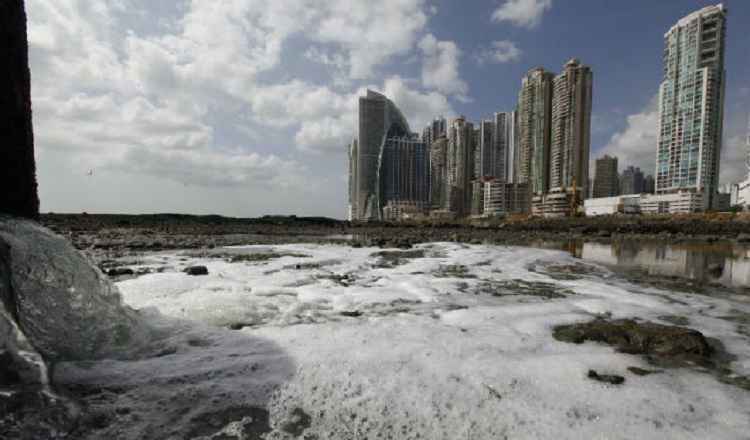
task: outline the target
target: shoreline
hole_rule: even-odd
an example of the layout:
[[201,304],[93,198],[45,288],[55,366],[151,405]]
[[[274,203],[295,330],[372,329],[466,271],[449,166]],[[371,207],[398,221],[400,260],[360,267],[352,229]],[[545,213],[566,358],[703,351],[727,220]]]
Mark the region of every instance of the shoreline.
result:
[[369,246],[407,248],[419,243],[438,242],[482,243],[524,245],[540,241],[557,243],[594,242],[608,243],[625,241],[667,243],[692,242],[700,243],[729,242],[750,243],[750,214],[711,213],[690,215],[653,216],[613,216],[545,219],[541,218],[463,222],[352,222],[321,217],[267,216],[256,218],[237,218],[214,215],[162,214],[133,215],[125,214],[65,214],[49,213],[41,215],[40,223],[69,239],[76,248],[83,250],[165,250],[183,248],[192,249],[239,245],[309,243],[344,243],[354,246]]

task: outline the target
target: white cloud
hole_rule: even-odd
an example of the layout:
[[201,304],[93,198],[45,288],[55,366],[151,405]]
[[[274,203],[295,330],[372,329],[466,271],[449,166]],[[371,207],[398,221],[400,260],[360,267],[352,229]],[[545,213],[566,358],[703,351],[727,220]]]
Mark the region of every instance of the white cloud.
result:
[[720,169],[720,182],[739,182],[745,180],[745,165],[748,152],[746,143],[747,139],[746,135],[736,135],[727,138],[725,135],[722,147]]
[[551,8],[552,4],[552,0],[508,0],[493,12],[491,16],[492,21],[509,21],[519,27],[534,28],[540,24],[542,16],[547,9]]
[[490,47],[482,49],[477,55],[477,58],[480,65],[489,62],[500,64],[515,60],[519,58],[521,54],[521,50],[517,46],[515,42],[508,40],[503,40],[499,41],[492,41]]
[[[187,1],[163,7],[146,0],[83,2],[72,0],[36,0],[27,4],[36,145],[40,161],[56,161],[54,166],[42,162],[40,169],[54,169],[57,175],[85,176],[92,168],[101,180],[104,172],[172,182],[204,187],[277,189],[295,185],[299,194],[311,178],[303,153],[345,154],[349,140],[357,134],[358,100],[367,86],[383,91],[400,106],[416,129],[437,114],[451,114],[446,93],[464,99],[468,86],[458,76],[460,51],[454,42],[425,38],[428,19],[436,11],[422,0],[276,0],[228,0],[220,2]],[[392,70],[420,57],[425,63],[421,78],[395,77]],[[296,68],[301,62],[318,70],[318,75]],[[383,83],[371,84],[372,77],[390,78]],[[342,169],[321,172],[340,176]]]
[[443,94],[436,92],[421,93],[415,90],[415,87],[406,80],[398,76],[394,76],[386,80],[383,87],[382,92],[394,102],[404,114],[410,124],[412,131],[420,132],[423,127],[437,115],[454,115],[455,113]]
[[326,0],[310,2],[309,9],[316,12],[312,23],[306,26],[310,40],[321,43],[338,45],[348,55],[349,73],[352,79],[362,79],[371,77],[374,68],[394,56],[406,54],[410,52],[426,24],[428,17],[423,0],[391,0],[375,2],[368,0]]
[[420,39],[419,46],[424,55],[424,62],[422,70],[422,82],[425,87],[436,89],[444,93],[455,94],[461,100],[466,100],[466,94],[468,91],[468,84],[460,78],[459,69],[461,52],[457,45],[451,41],[438,41],[431,33]]
[[618,157],[618,165],[620,170],[630,165],[641,168],[645,175],[654,174],[657,143],[658,109],[658,102],[655,96],[641,112],[627,116],[628,124],[624,131],[613,134],[608,144],[591,155],[591,170],[594,170],[593,164],[595,159],[607,154]]

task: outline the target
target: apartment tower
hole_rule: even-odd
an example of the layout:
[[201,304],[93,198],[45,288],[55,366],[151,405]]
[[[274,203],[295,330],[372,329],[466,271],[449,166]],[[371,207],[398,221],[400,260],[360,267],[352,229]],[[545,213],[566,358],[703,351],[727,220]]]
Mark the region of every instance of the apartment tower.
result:
[[539,67],[530,71],[522,80],[522,85],[518,97],[515,126],[514,181],[518,183],[529,183],[530,191],[535,194],[546,194],[549,189],[549,157],[551,141],[551,125],[552,99],[554,74]]
[[358,187],[357,176],[358,148],[358,139],[353,139],[349,146],[349,189],[348,194],[349,198],[348,215],[349,221],[357,219],[357,191]]
[[664,36],[664,74],[659,93],[658,143],[656,161],[656,194],[674,193],[682,189],[693,189],[704,194],[705,208],[715,207],[714,200],[718,187],[722,133],[725,74],[724,61],[727,8],[721,4],[706,7],[679,20]]
[[612,197],[618,195],[618,158],[607,155],[595,160],[595,175],[593,185],[593,198],[597,198]]
[[588,183],[590,123],[591,111],[593,74],[589,66],[581,65],[579,59],[573,58],[565,65],[562,73],[555,78],[553,82],[552,115],[552,136],[550,154],[550,188],[569,187],[577,186],[583,189],[582,194],[587,194],[586,190]]
[[455,212],[458,217],[468,216],[471,200],[471,183],[475,178],[475,137],[473,124],[465,120],[465,116],[459,116],[448,129],[447,151],[446,160],[448,186],[446,190],[447,206],[448,211]]

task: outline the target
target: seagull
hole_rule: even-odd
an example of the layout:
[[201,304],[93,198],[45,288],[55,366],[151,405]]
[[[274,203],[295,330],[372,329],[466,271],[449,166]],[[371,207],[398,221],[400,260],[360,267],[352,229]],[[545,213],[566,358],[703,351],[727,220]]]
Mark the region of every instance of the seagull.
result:
[[87,174],[87,176],[92,177],[93,175],[93,170],[90,170]]

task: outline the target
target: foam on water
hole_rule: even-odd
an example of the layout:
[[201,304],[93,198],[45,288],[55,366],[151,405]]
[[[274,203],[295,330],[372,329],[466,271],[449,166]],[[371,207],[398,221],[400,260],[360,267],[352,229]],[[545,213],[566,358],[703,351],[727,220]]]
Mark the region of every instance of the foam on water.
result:
[[[264,433],[266,438],[427,438],[431,439],[486,438],[711,438],[742,439],[750,432],[750,393],[692,368],[672,369],[641,377],[627,372],[629,366],[652,369],[641,357],[616,353],[608,345],[589,343],[578,345],[554,341],[551,330],[556,325],[588,321],[595,317],[634,318],[663,323],[666,317],[679,315],[734,356],[728,365],[737,375],[750,375],[750,305],[725,299],[681,293],[627,283],[599,265],[578,261],[562,252],[511,247],[439,243],[421,245],[407,251],[327,245],[294,245],[234,248],[232,254],[273,252],[273,258],[231,262],[223,258],[166,254],[145,263],[166,268],[164,273],[155,273],[117,283],[126,303],[139,310],[150,327],[164,329],[158,346],[140,360],[58,364],[56,380],[68,387],[86,389],[106,423],[92,431],[92,437],[117,434],[118,438],[137,438],[162,433],[162,438],[209,438],[220,433],[246,439]],[[606,385],[586,378],[589,369],[606,374],[619,374],[627,378],[623,386]],[[185,266],[206,265],[210,274],[196,277],[180,272]]]

